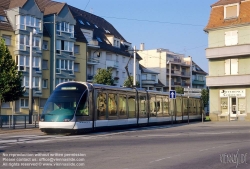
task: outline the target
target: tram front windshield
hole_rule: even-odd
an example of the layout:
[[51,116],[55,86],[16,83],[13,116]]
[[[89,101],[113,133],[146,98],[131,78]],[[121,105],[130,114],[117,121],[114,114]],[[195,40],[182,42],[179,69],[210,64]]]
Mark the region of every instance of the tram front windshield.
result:
[[63,122],[70,121],[72,120],[77,109],[77,107],[82,95],[87,92],[87,89],[85,85],[77,83],[66,83],[57,87],[49,98],[46,103],[42,114],[41,121],[54,122]]

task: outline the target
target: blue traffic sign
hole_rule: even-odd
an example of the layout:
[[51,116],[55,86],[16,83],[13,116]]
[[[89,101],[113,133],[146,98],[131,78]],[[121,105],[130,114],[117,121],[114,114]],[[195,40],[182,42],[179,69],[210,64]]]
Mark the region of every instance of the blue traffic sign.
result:
[[170,90],[169,95],[170,99],[176,99],[176,91],[174,90]]

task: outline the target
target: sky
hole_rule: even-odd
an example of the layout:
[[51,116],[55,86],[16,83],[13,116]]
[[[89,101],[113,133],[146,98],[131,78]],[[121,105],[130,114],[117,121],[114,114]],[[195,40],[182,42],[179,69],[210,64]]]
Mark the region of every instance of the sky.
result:
[[208,35],[203,31],[208,22],[212,4],[219,0],[139,0],[55,0],[59,2],[65,2],[70,5],[86,11],[103,18],[113,25],[124,38],[139,50],[141,42],[145,44],[145,50],[156,49],[161,48],[168,49],[173,52],[183,54],[187,57],[191,56],[194,62],[198,64],[204,71],[208,72],[208,61],[205,55],[205,50],[208,45]]

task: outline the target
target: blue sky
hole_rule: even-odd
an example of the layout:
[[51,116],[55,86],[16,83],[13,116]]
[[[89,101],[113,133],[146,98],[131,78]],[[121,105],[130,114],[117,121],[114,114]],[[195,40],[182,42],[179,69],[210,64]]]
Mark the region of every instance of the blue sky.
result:
[[209,6],[218,1],[216,0],[190,0],[192,1],[184,0],[61,0],[63,1],[57,0],[55,1],[63,2],[99,16],[102,17],[112,24],[121,34],[125,39],[138,49],[140,47],[140,43],[145,43],[145,49],[148,50],[150,49],[165,48],[177,53],[185,54],[185,56],[191,56],[196,63],[205,71],[208,72],[208,61],[205,56],[205,49],[207,48],[208,36],[203,30],[207,23],[209,18],[211,7]]

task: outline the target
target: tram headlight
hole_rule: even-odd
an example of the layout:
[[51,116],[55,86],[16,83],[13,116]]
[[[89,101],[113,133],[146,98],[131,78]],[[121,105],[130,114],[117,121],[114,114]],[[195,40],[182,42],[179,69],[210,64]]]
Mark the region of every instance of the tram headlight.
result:
[[71,120],[69,119],[64,119],[64,122],[69,122]]

